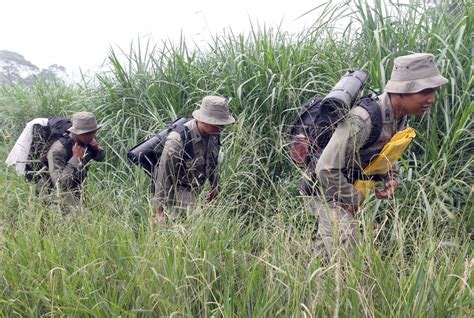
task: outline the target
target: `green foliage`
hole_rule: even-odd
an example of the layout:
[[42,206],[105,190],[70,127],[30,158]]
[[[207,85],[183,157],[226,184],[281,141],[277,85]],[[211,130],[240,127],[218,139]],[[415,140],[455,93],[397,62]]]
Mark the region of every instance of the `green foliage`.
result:
[[[445,0],[432,7],[418,2],[406,5],[358,0],[350,3],[326,4],[306,14],[315,15],[315,24],[305,32],[295,35],[254,25],[249,35],[237,35],[229,31],[213,38],[206,48],[190,49],[184,39],[177,44],[163,43],[159,46],[137,43],[127,52],[109,52],[109,72],[98,74],[96,84],[71,87],[58,83],[37,82],[32,88],[2,87],[0,93],[1,153],[5,154],[29,119],[42,116],[67,115],[86,109],[95,112],[104,127],[98,134],[109,155],[106,164],[94,164],[86,186],[84,211],[65,216],[53,206],[45,206],[28,185],[4,166],[0,186],[0,316],[172,316],[389,316],[393,317],[472,316],[474,254],[470,237],[473,227],[473,180],[472,25],[472,1],[457,1],[457,7]],[[315,256],[313,234],[317,220],[305,213],[296,191],[300,172],[287,160],[285,132],[301,104],[315,94],[325,94],[349,67],[362,67],[370,71],[372,88],[381,92],[397,55],[421,51],[434,53],[442,73],[451,81],[439,91],[438,102],[430,113],[409,123],[417,130],[416,144],[401,163],[404,181],[395,198],[384,203],[371,199],[357,217],[362,227],[361,246],[354,260],[340,256],[324,264]],[[189,116],[203,96],[216,93],[230,98],[232,111],[239,120],[224,132],[220,195],[213,204],[204,203],[205,192],[192,217],[159,226],[148,221],[155,209],[148,193],[149,181],[140,170],[125,163],[126,150],[179,116]]]
[[77,89],[67,86],[61,82],[37,81],[30,87],[5,85],[0,87],[0,139],[5,141],[7,144],[11,144],[21,132],[25,124],[33,118],[42,117],[49,117],[56,115],[71,116],[73,112],[78,109],[91,108],[92,104],[87,104],[87,96],[81,97]]

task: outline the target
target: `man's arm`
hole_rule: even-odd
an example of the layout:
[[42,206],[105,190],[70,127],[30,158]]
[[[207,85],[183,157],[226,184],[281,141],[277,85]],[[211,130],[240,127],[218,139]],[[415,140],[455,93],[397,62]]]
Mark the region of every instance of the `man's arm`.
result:
[[87,148],[87,152],[85,156],[87,158],[86,162],[90,161],[92,159],[96,161],[100,162],[105,160],[105,152],[100,146],[98,143],[96,138],[94,138],[94,139],[91,143]]
[[105,160],[105,151],[101,148],[99,146],[97,150],[92,149],[91,151],[92,153],[92,159],[96,161],[100,162]]
[[73,181],[78,173],[81,163],[79,158],[81,158],[76,150],[76,156],[73,155],[68,161],[67,158],[67,152],[65,148],[61,142],[57,140],[52,146],[47,155],[48,165],[49,170],[51,179],[54,185],[63,191],[67,191],[72,188]]
[[208,201],[209,202],[213,201],[217,196],[218,194],[218,165],[217,165],[214,172],[211,175],[209,179],[210,185],[210,189]]
[[355,211],[361,205],[365,198],[348,180],[343,173],[343,169],[350,168],[348,165],[356,162],[356,153],[363,145],[368,138],[370,133],[370,118],[367,112],[358,107],[352,110],[350,114],[344,122],[338,125],[330,141],[323,151],[316,167],[316,173],[320,181],[326,200],[338,202],[349,210]]
[[208,178],[210,185],[210,190],[208,199],[208,203],[212,201],[216,198],[218,194],[219,168],[221,159],[220,154],[221,156],[220,149],[220,142],[219,138],[215,137],[212,141],[214,142],[208,144],[211,145],[211,161],[212,161],[211,165],[213,168]]
[[379,199],[387,199],[393,196],[395,193],[400,183],[399,164],[395,163],[392,167],[391,171],[385,175],[383,176],[384,188],[385,189],[381,190],[375,189],[375,196]]
[[171,133],[166,140],[155,177],[155,199],[157,204],[158,210],[163,210],[164,206],[171,205],[174,203],[175,191],[175,186],[178,178],[183,170],[182,161],[184,150],[179,134],[171,135]]

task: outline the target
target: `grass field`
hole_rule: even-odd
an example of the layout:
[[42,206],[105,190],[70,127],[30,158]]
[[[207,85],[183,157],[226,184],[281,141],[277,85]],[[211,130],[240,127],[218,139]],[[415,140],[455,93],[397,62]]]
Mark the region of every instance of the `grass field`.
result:
[[[32,87],[0,87],[0,151],[4,158],[29,119],[56,114],[68,116],[79,110],[92,110],[104,125],[98,136],[107,152],[107,162],[94,164],[84,191],[84,210],[64,216],[57,208],[45,206],[28,183],[10,167],[0,165],[0,316],[112,316],[339,317],[473,317],[473,185],[474,158],[472,33],[474,17],[472,0],[439,1],[435,7],[418,3],[394,6],[377,1],[357,0],[348,5],[325,4],[312,27],[296,35],[254,25],[250,34],[235,34],[230,30],[212,39],[205,48],[190,50],[184,40],[179,43],[142,43],[126,51],[127,61],[117,59],[118,52],[109,52],[109,71],[76,86],[40,81]],[[315,257],[313,236],[318,220],[305,212],[297,190],[300,173],[287,157],[285,133],[300,105],[315,94],[326,94],[349,67],[369,70],[372,89],[381,93],[396,56],[413,52],[429,52],[435,55],[441,72],[450,82],[439,91],[437,104],[424,118],[410,118],[410,125],[418,131],[416,140],[401,162],[403,182],[395,198],[382,202],[372,197],[357,215],[362,231],[361,247],[353,260],[340,256],[326,263]],[[148,192],[149,180],[140,170],[127,164],[125,157],[127,150],[177,117],[190,114],[207,93],[231,97],[231,110],[239,120],[224,131],[220,196],[211,204],[205,203],[205,191],[191,218],[158,225],[148,221],[155,211]],[[342,18],[352,23],[337,24]]]

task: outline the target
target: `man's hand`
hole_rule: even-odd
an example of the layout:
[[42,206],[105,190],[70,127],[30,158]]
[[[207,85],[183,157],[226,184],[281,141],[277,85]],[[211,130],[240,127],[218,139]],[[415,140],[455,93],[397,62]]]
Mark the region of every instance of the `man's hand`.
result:
[[375,196],[379,199],[387,199],[393,197],[399,185],[399,181],[393,179],[389,181],[384,183],[384,190],[381,190],[375,189]]
[[99,144],[98,143],[96,138],[94,137],[90,144],[89,143],[90,148],[94,150],[94,151],[98,151],[100,148]]
[[214,200],[217,196],[218,192],[218,190],[217,186],[211,186],[211,189],[209,195],[208,202],[210,202]]
[[158,209],[157,207],[156,216],[156,221],[159,223],[165,222],[166,220],[167,219],[165,214],[164,211],[163,207],[159,207]]
[[72,155],[78,159],[80,159],[84,156],[85,152],[86,149],[78,143],[76,142],[73,146],[72,151]]
[[309,149],[309,141],[306,136],[302,134],[297,134],[299,135],[294,136],[292,140],[290,155],[292,160],[296,163],[300,165],[304,164],[308,155]]

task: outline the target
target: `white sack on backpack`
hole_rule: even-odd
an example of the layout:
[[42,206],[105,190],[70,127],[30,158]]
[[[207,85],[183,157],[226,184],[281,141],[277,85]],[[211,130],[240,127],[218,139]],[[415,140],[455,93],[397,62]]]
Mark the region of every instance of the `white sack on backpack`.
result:
[[48,122],[48,118],[37,118],[27,123],[25,127],[8,156],[5,162],[8,166],[14,165],[18,175],[25,175],[26,160],[27,161],[33,139],[33,127],[35,124],[39,124],[43,126],[47,126]]

